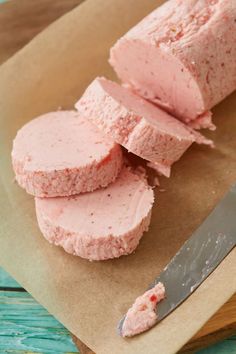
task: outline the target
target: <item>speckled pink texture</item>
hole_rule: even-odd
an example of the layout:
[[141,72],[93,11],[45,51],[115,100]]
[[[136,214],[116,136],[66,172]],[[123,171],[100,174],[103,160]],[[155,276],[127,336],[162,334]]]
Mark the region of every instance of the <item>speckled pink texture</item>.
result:
[[[146,17],[118,41],[111,50],[110,61],[119,77],[134,90],[146,98],[160,105],[184,121],[189,122],[213,107],[236,89],[236,0],[169,0]],[[207,113],[198,123],[212,127]]]
[[132,253],[137,246],[144,232],[148,230],[154,198],[153,190],[148,186],[144,179],[135,174],[128,169],[124,167],[115,182],[111,184],[106,188],[94,191],[93,193],[87,193],[77,196],[58,198],[35,198],[37,219],[41,230],[46,239],[53,244],[63,247],[66,252],[91,260],[104,260],[118,257]]
[[123,337],[130,337],[143,332],[149,329],[154,325],[155,325],[158,319],[158,315],[156,309],[158,301],[159,303],[165,296],[165,289],[163,284],[159,282],[156,286],[147,291],[142,295],[136,299],[134,303],[127,313],[120,332]]
[[31,121],[19,130],[13,143],[12,160],[17,182],[29,193],[41,197],[45,197],[66,196],[94,190],[100,187],[104,187],[115,180],[122,167],[122,152],[120,146],[104,135],[92,124],[75,111],[59,111],[46,114]]
[[[170,171],[170,166],[177,161],[193,142],[200,140],[201,134],[196,135],[194,131],[162,110],[140,97],[136,95],[130,90],[119,85],[104,78],[96,78],[90,85],[75,106],[78,111],[85,117],[92,121],[99,128],[117,142],[124,146],[127,150],[143,158],[156,164],[159,168],[159,172],[169,177]],[[201,143],[211,144],[211,141],[201,138]]]

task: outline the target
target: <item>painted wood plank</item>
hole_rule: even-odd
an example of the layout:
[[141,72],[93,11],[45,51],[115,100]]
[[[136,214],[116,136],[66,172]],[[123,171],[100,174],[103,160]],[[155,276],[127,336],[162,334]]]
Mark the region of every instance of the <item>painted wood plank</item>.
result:
[[21,288],[20,284],[19,284],[6,272],[1,268],[0,269],[0,287],[8,287],[17,288]]
[[196,354],[236,354],[236,336],[233,336],[233,337],[226,339],[219,343],[208,348],[206,348],[197,352]]
[[27,293],[17,292],[10,292],[0,291],[0,353],[27,353],[58,354],[79,353],[75,346],[68,331],[52,316]]

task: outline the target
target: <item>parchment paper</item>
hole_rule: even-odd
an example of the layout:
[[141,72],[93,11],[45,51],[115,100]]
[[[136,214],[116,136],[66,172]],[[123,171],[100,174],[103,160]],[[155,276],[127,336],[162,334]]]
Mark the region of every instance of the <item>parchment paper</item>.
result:
[[124,340],[117,335],[115,328],[117,323],[136,297],[144,291],[147,286],[168,262],[178,249],[204,219],[236,179],[236,94],[232,95],[221,104],[214,109],[214,121],[218,127],[217,132],[207,134],[215,140],[217,148],[213,150],[206,147],[193,146],[175,166],[170,179],[161,179],[162,187],[167,191],[156,195],[157,202],[153,211],[151,229],[144,237],[135,254],[115,260],[103,262],[90,262],[68,255],[61,249],[48,244],[40,233],[36,222],[33,198],[29,196],[14,183],[10,159],[12,140],[20,126],[38,114],[55,109],[59,106],[66,108],[71,107],[90,81],[97,75],[114,76],[107,63],[108,49],[120,36],[145,15],[162,2],[155,0],[88,0],[52,25],[0,68],[0,230],[0,264],[16,278],[29,292],[70,330],[98,354],[153,353],[173,354],[191,338],[210,317],[232,296],[236,289],[236,249],[231,253],[218,268],[187,301],[172,314],[149,332],[129,340]]

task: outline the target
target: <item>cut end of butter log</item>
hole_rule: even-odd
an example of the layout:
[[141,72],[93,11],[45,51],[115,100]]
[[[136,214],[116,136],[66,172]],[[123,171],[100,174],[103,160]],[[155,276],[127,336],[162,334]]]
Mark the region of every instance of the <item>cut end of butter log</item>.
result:
[[110,54],[110,62],[120,79],[136,92],[147,99],[161,106],[185,122],[191,122],[197,118],[196,127],[214,128],[208,110],[221,101],[236,89],[236,44],[236,0],[204,0],[200,1],[192,0],[185,1],[181,0],[169,0],[152,12],[139,23],[127,32],[112,48]]

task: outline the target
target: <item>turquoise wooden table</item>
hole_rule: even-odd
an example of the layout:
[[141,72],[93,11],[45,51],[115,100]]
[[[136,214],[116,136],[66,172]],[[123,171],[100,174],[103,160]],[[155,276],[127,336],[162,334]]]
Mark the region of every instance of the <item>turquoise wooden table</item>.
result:
[[79,353],[74,344],[68,331],[52,316],[40,305],[17,283],[5,272],[0,267],[0,353],[29,354],[37,353],[48,354],[60,354]]

